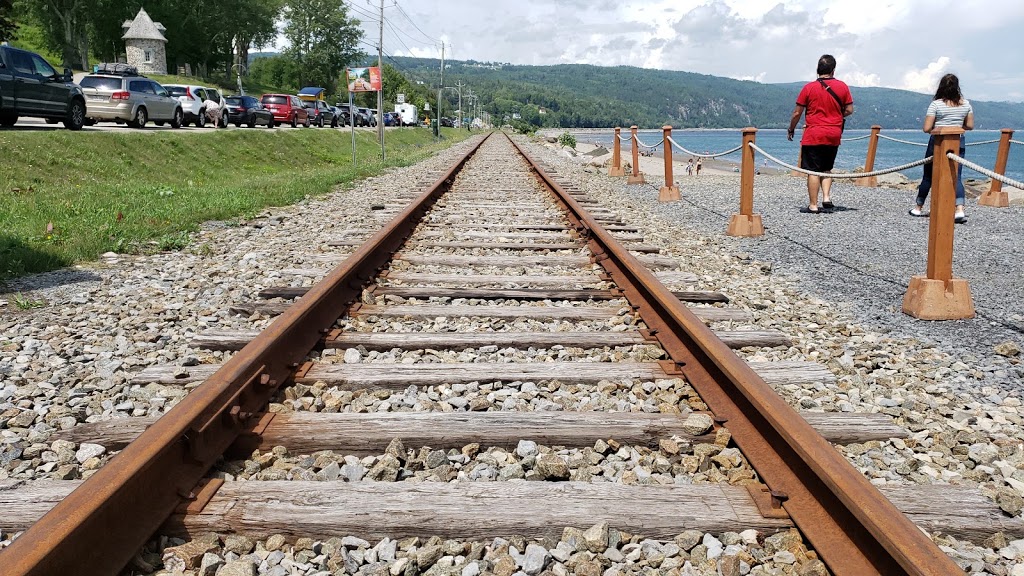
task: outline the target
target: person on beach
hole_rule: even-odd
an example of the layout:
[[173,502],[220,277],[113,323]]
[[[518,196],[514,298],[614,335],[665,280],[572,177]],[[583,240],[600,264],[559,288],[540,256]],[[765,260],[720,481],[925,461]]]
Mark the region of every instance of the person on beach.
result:
[[[801,168],[814,172],[827,173],[833,169],[845,124],[845,118],[854,113],[853,98],[848,86],[834,77],[836,61],[833,56],[826,54],[819,58],[817,66],[817,81],[807,83],[798,95],[788,130],[788,139],[792,141],[801,116],[806,115],[806,124],[801,141]],[[832,178],[808,174],[807,181],[809,204],[800,212],[819,214],[818,201],[819,190],[822,195],[822,208],[831,211],[834,207],[830,197]]]
[[[940,79],[935,96],[927,109],[923,127],[923,131],[930,134],[935,127],[961,127],[966,130],[972,130],[974,126],[974,118],[973,109],[969,101],[962,97],[958,77],[952,74],[947,74]],[[916,206],[909,211],[910,215],[922,217],[930,215],[923,208],[932,184],[932,167],[926,164],[916,200]],[[962,165],[958,165],[955,187],[956,209],[954,223],[966,223],[966,216],[964,211],[965,191],[962,181]],[[930,136],[924,157],[933,156],[935,141],[934,136]],[[965,157],[965,137],[960,135],[959,156]]]
[[686,171],[689,176],[693,176],[694,165],[693,158],[689,158],[686,168]]
[[702,168],[702,159],[698,158],[695,165],[695,172],[697,176],[699,176]]

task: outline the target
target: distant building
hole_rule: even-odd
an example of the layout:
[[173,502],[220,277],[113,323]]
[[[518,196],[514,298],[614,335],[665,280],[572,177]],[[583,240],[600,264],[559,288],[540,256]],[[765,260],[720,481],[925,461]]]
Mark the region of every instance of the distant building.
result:
[[124,31],[122,38],[125,42],[126,48],[127,63],[136,67],[140,73],[167,74],[166,53],[166,46],[167,40],[163,34],[167,29],[158,22],[154,22],[144,9],[140,9],[134,20],[126,21],[121,25]]

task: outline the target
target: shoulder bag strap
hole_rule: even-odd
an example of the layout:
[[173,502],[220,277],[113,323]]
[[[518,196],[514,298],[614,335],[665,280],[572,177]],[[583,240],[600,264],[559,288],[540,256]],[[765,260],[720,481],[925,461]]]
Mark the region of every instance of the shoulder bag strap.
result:
[[835,100],[839,106],[841,115],[843,115],[843,119],[842,124],[841,131],[845,131],[845,106],[838,95],[836,93],[822,78],[818,78],[818,81],[825,89]]

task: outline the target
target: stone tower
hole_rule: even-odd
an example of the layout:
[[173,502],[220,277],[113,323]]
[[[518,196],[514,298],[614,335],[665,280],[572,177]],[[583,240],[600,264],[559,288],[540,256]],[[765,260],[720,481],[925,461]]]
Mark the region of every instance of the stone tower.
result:
[[166,53],[166,46],[167,40],[162,33],[167,30],[162,24],[153,21],[144,9],[140,9],[134,20],[125,21],[122,26],[124,33],[122,37],[125,42],[127,60],[128,64],[135,66],[140,73],[161,74],[167,74]]

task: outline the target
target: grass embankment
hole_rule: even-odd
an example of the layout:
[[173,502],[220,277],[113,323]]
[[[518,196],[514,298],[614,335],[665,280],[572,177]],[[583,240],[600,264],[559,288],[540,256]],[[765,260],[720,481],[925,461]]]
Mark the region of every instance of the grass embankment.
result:
[[388,130],[386,138],[388,162],[382,165],[375,133],[357,132],[357,164],[352,164],[349,132],[321,129],[264,129],[215,131],[199,135],[174,132],[114,133],[53,131],[41,132],[0,132],[0,263],[0,280],[61,268],[78,261],[91,260],[108,251],[125,253],[177,249],[188,243],[188,233],[206,221],[250,217],[266,207],[286,205],[307,197],[326,193],[339,185],[378,173],[386,167],[410,165],[470,135],[465,131],[444,129],[445,141],[434,143],[427,129]]

